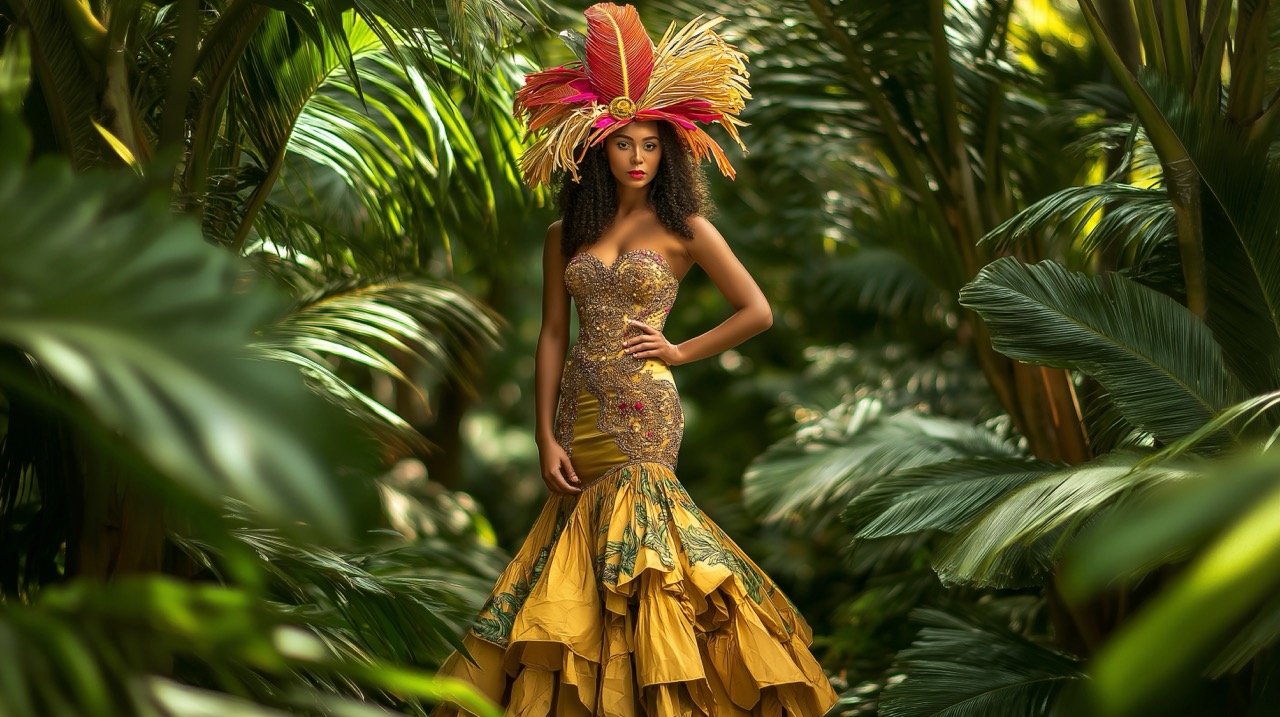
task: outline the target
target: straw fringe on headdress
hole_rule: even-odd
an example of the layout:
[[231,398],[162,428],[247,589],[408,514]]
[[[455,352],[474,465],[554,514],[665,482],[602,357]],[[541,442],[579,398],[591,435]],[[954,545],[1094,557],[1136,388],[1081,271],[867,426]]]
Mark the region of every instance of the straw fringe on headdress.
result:
[[744,54],[721,39],[713,30],[724,18],[705,19],[701,15],[677,31],[673,22],[655,48],[633,7],[599,3],[586,9],[588,32],[582,61],[529,74],[515,98],[515,115],[525,116],[529,131],[542,134],[519,160],[523,180],[531,186],[549,182],[554,170],[568,171],[576,182],[577,166],[589,148],[632,121],[669,120],[698,162],[712,156],[721,172],[731,179],[736,175],[721,146],[696,123],[718,122],[741,149],[746,150],[736,127],[746,125],[737,117],[750,97]]

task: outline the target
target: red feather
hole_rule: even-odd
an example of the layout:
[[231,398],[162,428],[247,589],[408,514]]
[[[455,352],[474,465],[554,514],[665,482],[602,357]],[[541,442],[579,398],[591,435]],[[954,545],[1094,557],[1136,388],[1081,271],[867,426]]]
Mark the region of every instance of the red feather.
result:
[[579,89],[573,85],[575,81],[587,79],[585,73],[578,69],[567,67],[556,67],[526,75],[524,85],[516,92],[516,109],[528,109],[542,105],[560,102],[564,99],[580,93]]
[[594,88],[606,103],[620,95],[637,101],[647,88],[654,66],[654,46],[634,7],[630,5],[620,6],[609,3],[598,3],[585,10],[588,26],[585,50],[587,70]]

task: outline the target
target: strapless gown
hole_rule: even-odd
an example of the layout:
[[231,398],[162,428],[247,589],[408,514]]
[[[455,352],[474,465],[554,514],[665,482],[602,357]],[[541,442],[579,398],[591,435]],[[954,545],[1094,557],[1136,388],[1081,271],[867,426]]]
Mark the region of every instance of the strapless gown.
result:
[[[607,266],[591,253],[578,253],[567,265],[564,278],[579,317],[579,334],[566,359],[555,423],[556,437],[570,456],[584,489],[577,495],[550,494],[529,534],[463,639],[474,663],[455,652],[439,672],[471,683],[511,715],[522,717],[713,717],[762,716],[821,717],[838,698],[810,650],[811,630],[792,603],[720,528],[696,506],[674,473],[684,422],[674,377],[664,361],[627,356],[621,342],[639,331],[625,323],[631,317],[661,329],[675,300],[679,282],[659,253],[633,249]],[[455,706],[441,705],[432,715],[439,717],[461,714]]]

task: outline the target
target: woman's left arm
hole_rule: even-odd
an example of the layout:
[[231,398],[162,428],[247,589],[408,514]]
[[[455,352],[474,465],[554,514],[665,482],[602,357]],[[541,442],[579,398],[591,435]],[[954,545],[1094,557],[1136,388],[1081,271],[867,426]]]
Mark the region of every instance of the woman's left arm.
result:
[[705,217],[695,216],[688,221],[694,237],[686,245],[695,263],[701,266],[734,309],[734,313],[716,327],[678,344],[672,344],[656,329],[638,321],[631,321],[643,332],[623,343],[638,358],[656,357],[671,365],[684,364],[718,354],[769,328],[772,324],[772,311],[763,293],[751,275],[738,259],[717,229]]

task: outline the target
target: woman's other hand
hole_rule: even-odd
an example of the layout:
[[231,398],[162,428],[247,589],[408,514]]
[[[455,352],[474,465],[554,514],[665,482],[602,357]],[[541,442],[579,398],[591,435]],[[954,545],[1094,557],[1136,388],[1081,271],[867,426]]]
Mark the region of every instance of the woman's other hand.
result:
[[580,493],[582,489],[580,481],[576,475],[568,454],[558,442],[539,442],[541,476],[548,489],[552,492],[573,495]]

